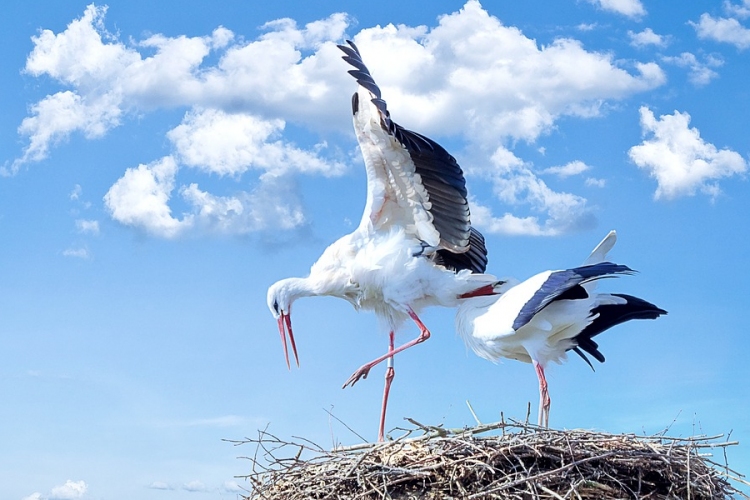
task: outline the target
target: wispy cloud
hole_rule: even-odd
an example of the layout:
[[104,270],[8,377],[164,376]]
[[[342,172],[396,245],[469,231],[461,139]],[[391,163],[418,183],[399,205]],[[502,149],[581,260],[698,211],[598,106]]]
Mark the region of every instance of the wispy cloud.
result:
[[555,175],[562,178],[578,175],[591,169],[592,168],[580,160],[576,160],[561,166],[554,166],[543,170],[542,173]]
[[99,222],[95,220],[79,219],[75,221],[77,231],[82,234],[90,234],[95,235],[99,234],[100,230],[99,226]]
[[[493,215],[491,209],[476,200],[472,200],[472,222],[488,233],[519,235],[552,236],[583,229],[593,225],[594,218],[584,198],[570,193],[554,191],[541,179],[536,175],[528,165],[504,148],[498,148],[492,158],[492,166],[477,173],[492,182],[494,195],[505,205],[513,208],[515,213],[508,212],[499,217]],[[516,214],[524,211],[532,213],[521,217]],[[581,168],[577,166],[570,169]]]
[[689,68],[689,81],[697,86],[705,86],[720,75],[712,69],[723,65],[723,60],[716,56],[710,55],[705,56],[702,62],[693,54],[688,52],[684,52],[678,56],[663,57],[663,61],[681,67]]
[[63,256],[68,257],[83,259],[90,259],[91,255],[87,247],[83,246],[73,246],[64,250],[62,253]]

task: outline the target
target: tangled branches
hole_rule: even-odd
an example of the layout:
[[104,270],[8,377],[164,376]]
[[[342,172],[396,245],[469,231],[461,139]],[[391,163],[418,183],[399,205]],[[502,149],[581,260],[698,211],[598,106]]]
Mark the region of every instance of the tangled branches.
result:
[[[244,477],[253,483],[247,500],[269,499],[280,500],[303,499],[441,499],[448,498],[481,499],[495,498],[502,499],[665,499],[670,498],[707,499],[728,498],[735,493],[747,497],[731,486],[724,476],[740,476],[725,465],[716,464],[699,451],[709,448],[724,448],[737,442],[715,442],[723,436],[682,438],[659,436],[642,437],[577,430],[567,431],[541,429],[516,422],[485,425],[467,429],[451,430],[424,426],[412,421],[416,428],[410,430],[401,438],[381,444],[367,444],[327,451],[308,441],[286,442],[262,430],[258,438],[232,442],[236,444],[256,444],[256,454],[252,457],[253,473]],[[499,435],[480,437],[476,434],[501,430]],[[416,431],[423,431],[419,437],[409,437]]]

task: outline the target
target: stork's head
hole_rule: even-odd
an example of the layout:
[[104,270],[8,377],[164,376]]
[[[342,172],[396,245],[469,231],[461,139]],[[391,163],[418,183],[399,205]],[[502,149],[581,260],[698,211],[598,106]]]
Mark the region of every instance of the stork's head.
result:
[[278,324],[279,333],[281,337],[287,365],[290,369],[289,357],[287,343],[287,333],[289,338],[297,366],[299,366],[299,363],[296,346],[292,330],[291,319],[290,315],[292,302],[300,295],[296,293],[298,278],[288,278],[275,283],[268,289],[267,298],[268,307],[273,315],[277,320]]

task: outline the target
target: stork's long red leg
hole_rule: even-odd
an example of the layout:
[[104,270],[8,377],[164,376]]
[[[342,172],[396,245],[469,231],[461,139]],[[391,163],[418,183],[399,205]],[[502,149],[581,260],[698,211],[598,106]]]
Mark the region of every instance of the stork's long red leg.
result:
[[539,381],[540,398],[538,418],[538,426],[548,427],[549,415],[549,411],[551,404],[551,402],[548,391],[548,387],[543,367],[536,360],[532,360],[533,365],[535,368]]
[[385,383],[382,404],[380,420],[379,426],[378,441],[383,443],[384,439],[385,420],[389,394],[392,381],[395,376],[395,370],[393,366],[393,357],[395,334],[392,330],[389,334],[389,352],[391,355],[388,359],[388,365],[385,376]]
[[413,346],[423,342],[429,338],[431,334],[427,328],[410,307],[407,312],[420,329],[420,334],[418,337],[383,355],[370,362],[363,365],[351,375],[347,381],[343,384],[342,388],[349,386],[353,386],[356,382],[362,378],[366,378],[371,368],[383,361]]

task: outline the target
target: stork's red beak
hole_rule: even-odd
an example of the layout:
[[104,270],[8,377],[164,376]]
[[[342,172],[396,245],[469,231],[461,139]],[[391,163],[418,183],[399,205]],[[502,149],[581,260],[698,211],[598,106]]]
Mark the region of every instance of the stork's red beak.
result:
[[299,367],[299,361],[295,342],[292,330],[290,314],[282,312],[281,313],[278,319],[278,326],[283,346],[286,363],[289,370],[291,368],[290,363],[288,350],[286,337],[288,332],[289,341],[291,344],[297,367]]

